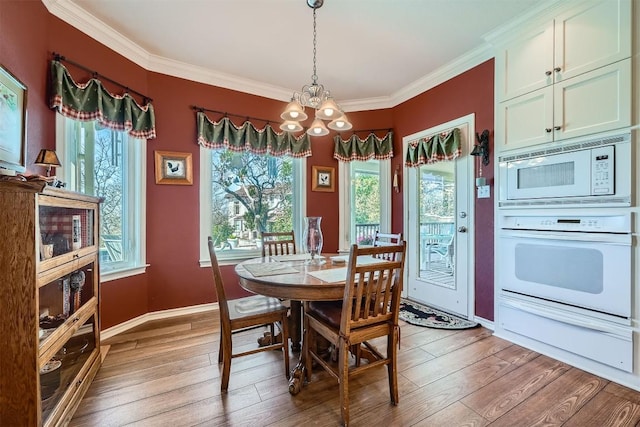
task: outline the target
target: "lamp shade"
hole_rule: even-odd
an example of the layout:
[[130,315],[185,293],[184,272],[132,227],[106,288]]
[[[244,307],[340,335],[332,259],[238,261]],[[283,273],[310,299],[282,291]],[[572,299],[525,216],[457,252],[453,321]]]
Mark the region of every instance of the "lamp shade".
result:
[[332,120],[336,118],[341,114],[338,106],[332,98],[327,98],[320,106],[316,112],[316,118],[319,118],[323,120]]
[[337,131],[341,131],[348,130],[352,128],[352,125],[348,120],[344,114],[343,114],[338,117],[329,123],[328,126],[329,128]]
[[60,162],[55,151],[46,149],[41,149],[34,163],[35,165],[44,166],[61,166]]
[[322,136],[326,135],[330,132],[329,131],[322,120],[316,118],[312,123],[311,127],[307,130],[307,134],[311,136]]
[[291,120],[287,120],[281,124],[280,127],[281,130],[289,132],[298,132],[303,130],[303,128],[300,124],[299,122]]
[[297,100],[292,100],[286,107],[282,114],[281,113],[281,118],[286,121],[303,121],[307,119],[308,115],[304,111],[303,107]]

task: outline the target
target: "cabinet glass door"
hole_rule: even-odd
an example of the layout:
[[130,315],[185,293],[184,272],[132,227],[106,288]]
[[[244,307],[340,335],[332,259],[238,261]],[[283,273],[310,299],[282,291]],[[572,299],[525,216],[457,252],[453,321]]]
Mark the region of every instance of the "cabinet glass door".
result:
[[76,387],[76,379],[84,366],[93,353],[96,347],[96,335],[95,331],[97,323],[94,315],[88,319],[40,369],[40,386],[43,424],[46,424],[48,419],[69,388]]
[[45,260],[95,245],[94,238],[95,209],[66,207],[41,205],[39,209],[40,245],[40,260]]

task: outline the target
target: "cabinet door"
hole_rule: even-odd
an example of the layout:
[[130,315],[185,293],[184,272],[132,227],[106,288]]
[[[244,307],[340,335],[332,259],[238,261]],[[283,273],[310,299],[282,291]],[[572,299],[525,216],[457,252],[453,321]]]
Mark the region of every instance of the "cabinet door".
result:
[[547,26],[500,49],[496,55],[496,71],[497,93],[498,99],[502,101],[510,99],[549,85],[553,83],[553,22]]
[[526,94],[499,104],[497,115],[496,141],[502,141],[501,150],[509,150],[553,141],[553,87],[549,86],[531,93]]
[[554,73],[556,82],[562,81],[631,56],[631,5],[630,0],[611,0],[596,2],[592,1],[584,3],[582,7],[573,9],[555,18],[555,29],[554,68],[559,71]]
[[631,125],[631,60],[627,59],[554,85],[554,136],[555,140],[570,138],[626,127]]

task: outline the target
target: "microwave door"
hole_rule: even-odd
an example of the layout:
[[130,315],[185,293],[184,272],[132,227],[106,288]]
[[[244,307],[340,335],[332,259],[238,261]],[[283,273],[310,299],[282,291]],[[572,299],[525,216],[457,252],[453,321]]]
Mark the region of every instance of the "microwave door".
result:
[[509,200],[524,199],[551,198],[588,196],[591,192],[591,156],[589,150],[545,156],[512,162],[507,167],[507,196]]

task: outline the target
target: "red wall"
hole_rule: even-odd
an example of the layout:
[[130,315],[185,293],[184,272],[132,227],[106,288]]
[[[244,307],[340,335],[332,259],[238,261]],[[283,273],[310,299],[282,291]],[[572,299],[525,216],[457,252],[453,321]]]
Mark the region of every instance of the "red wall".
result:
[[[395,146],[399,152],[402,145],[402,136],[409,135],[475,112],[475,122],[476,133],[486,129],[490,129],[490,149],[493,154],[494,104],[494,61],[490,60],[462,74],[443,83],[432,89],[397,106],[393,110],[394,127],[396,131]],[[475,199],[475,231],[475,264],[475,315],[493,321],[493,286],[494,282],[493,269],[494,256],[493,233],[494,203],[492,198],[482,199]],[[394,224],[399,220],[401,224],[402,201],[396,197],[393,207],[394,215]],[[494,191],[493,180],[494,176],[493,162],[487,167],[483,167],[483,174]],[[470,182],[470,188],[474,189],[474,182]],[[394,163],[402,160],[394,157]]]
[[[0,26],[2,33],[0,44],[0,62],[28,86],[27,150],[28,173],[43,173],[32,163],[41,147],[55,148],[55,113],[48,108],[46,86],[51,52],[57,52],[153,98],[158,137],[147,144],[147,262],[149,266],[146,274],[104,283],[102,287],[102,329],[107,328],[148,312],[213,302],[215,298],[210,270],[198,266],[199,216],[199,149],[196,143],[195,113],[190,107],[195,105],[211,109],[271,120],[273,125],[280,123],[279,115],[284,106],[282,102],[147,71],[50,14],[40,1],[0,1]],[[489,62],[392,109],[348,113],[355,129],[394,129],[396,155],[392,161],[393,169],[402,164],[401,141],[403,136],[472,112],[476,113],[477,129],[493,129],[493,63]],[[493,320],[493,215],[491,198],[476,205],[477,242],[486,242],[475,249],[478,259],[476,273],[477,315]],[[194,186],[155,185],[153,154],[156,150],[188,152],[193,154]],[[333,252],[338,249],[338,193],[312,192],[310,178],[307,183],[307,215],[323,216],[324,249]],[[333,142],[330,136],[313,139],[313,155],[307,162],[308,173],[314,165],[338,167],[333,157]],[[231,266],[223,266],[222,273],[231,298],[243,294]],[[393,194],[393,232],[402,231],[402,194]],[[72,76],[82,82],[88,77],[81,71],[69,66]],[[106,85],[113,93],[121,93],[120,89]],[[491,180],[493,171],[487,169],[484,174]]]

